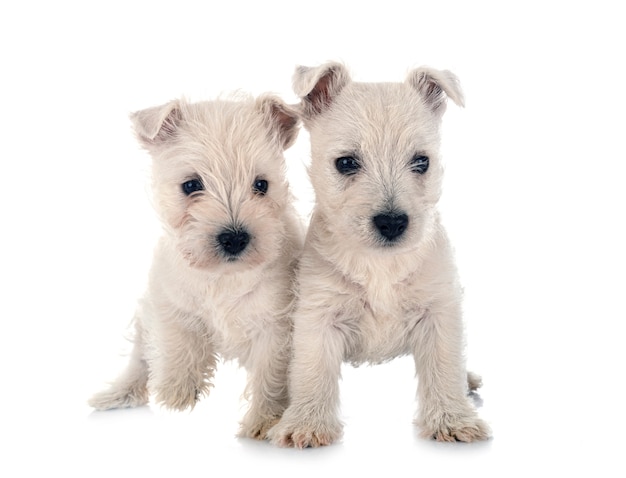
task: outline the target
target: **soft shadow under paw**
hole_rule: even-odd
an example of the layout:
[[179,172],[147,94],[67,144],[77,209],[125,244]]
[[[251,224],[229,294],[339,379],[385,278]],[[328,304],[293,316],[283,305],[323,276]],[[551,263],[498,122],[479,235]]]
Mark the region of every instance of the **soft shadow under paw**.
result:
[[101,421],[110,421],[125,418],[123,419],[142,417],[154,416],[154,413],[149,405],[143,405],[131,408],[121,408],[105,410],[93,410],[88,416],[88,420]]

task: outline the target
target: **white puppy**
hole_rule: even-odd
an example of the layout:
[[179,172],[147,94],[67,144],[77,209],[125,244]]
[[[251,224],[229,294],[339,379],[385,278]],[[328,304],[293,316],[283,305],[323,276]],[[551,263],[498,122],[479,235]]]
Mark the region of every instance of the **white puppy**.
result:
[[419,413],[416,421],[423,435],[444,441],[469,441],[487,439],[490,433],[467,396],[468,388],[480,386],[480,377],[466,374],[460,287],[450,245],[437,211],[442,181],[442,165],[439,153],[440,125],[448,97],[461,106],[464,100],[457,80],[453,73],[423,68],[412,70],[404,83],[353,83],[344,65],[331,63],[315,68],[298,67],[294,77],[294,89],[300,98],[304,124],[310,135],[312,160],[310,176],[317,197],[298,274],[298,302],[294,316],[294,354],[290,372],[291,403],[280,422],[267,434],[276,445],[301,447],[327,445],[341,437],[342,425],[338,417],[340,368],[343,360],[353,364],[378,363],[411,353],[414,357],[418,378]]
[[164,233],[156,250],[147,292],[135,317],[134,349],[127,369],[108,389],[91,398],[90,404],[98,410],[147,404],[150,392],[155,394],[157,402],[171,409],[192,408],[201,396],[208,394],[218,358],[237,359],[248,371],[246,394],[250,400],[250,408],[242,423],[241,435],[261,439],[281,415],[288,402],[286,376],[289,357],[294,270],[302,239],[302,228],[292,205],[285,174],[283,151],[295,141],[299,126],[298,114],[275,96],[265,95],[255,99],[249,97],[196,103],[181,100],[134,113],[132,119],[139,141],[153,156],[153,187],[156,206],[164,227]]

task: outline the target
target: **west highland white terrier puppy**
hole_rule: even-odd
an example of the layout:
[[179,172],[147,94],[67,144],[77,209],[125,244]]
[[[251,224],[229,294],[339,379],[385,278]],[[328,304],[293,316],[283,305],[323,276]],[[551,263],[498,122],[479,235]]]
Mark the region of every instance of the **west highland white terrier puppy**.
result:
[[246,97],[195,103],[180,100],[134,113],[131,117],[139,141],[153,158],[153,186],[156,208],[163,223],[164,233],[157,246],[146,295],[141,302],[135,318],[134,346],[128,367],[109,389],[94,396],[88,403],[99,410],[143,405],[148,402],[150,393],[154,393],[157,403],[176,410],[192,409],[199,398],[208,394],[218,359],[236,359],[249,372],[246,393],[251,405],[241,425],[240,435],[262,439],[270,427],[277,422],[288,404],[287,371],[289,361],[294,270],[303,240],[303,229],[292,204],[285,172],[284,150],[293,144],[298,134],[299,117],[297,112],[272,95],[264,95],[256,99]]
[[411,71],[404,83],[354,83],[342,63],[329,63],[315,68],[299,67],[294,74],[294,90],[301,99],[302,122],[310,134],[312,160],[310,174],[316,200],[298,273],[298,300],[294,316],[293,356],[290,371],[290,405],[277,425],[267,433],[274,444],[301,448],[327,445],[342,437],[342,424],[338,418],[340,369],[343,361],[354,364],[379,363],[408,354],[413,354],[418,378],[419,409],[416,421],[423,435],[441,441],[471,441],[489,438],[490,428],[478,417],[467,390],[480,386],[480,377],[466,372],[464,357],[464,335],[461,307],[462,294],[450,244],[436,208],[441,194],[443,168],[439,152],[440,128],[448,97],[462,107],[464,99],[457,79],[451,72],[420,68]]

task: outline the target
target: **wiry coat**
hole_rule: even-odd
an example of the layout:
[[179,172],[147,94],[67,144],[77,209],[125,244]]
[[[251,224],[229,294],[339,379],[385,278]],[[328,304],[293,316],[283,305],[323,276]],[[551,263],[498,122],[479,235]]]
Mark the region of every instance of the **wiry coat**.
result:
[[[339,394],[338,385],[341,363],[377,363],[408,354],[414,355],[419,381],[418,391],[420,407],[417,421],[424,435],[446,440],[471,441],[488,437],[488,427],[479,419],[467,396],[468,380],[463,357],[464,344],[461,311],[461,290],[451,248],[436,208],[441,193],[442,167],[439,153],[440,125],[447,96],[460,105],[464,101],[456,78],[450,73],[422,68],[412,71],[404,83],[352,83],[343,64],[331,63],[315,68],[299,68],[294,75],[294,89],[300,98],[304,124],[310,134],[312,162],[309,174],[317,197],[298,274],[298,302],[294,316],[294,354],[290,372],[291,405],[269,435],[275,444],[300,447],[326,445],[341,437],[342,426],[338,418]],[[478,386],[479,377],[470,375],[470,387]],[[342,171],[341,160],[350,168]]]
[[248,371],[247,393],[251,407],[242,424],[241,435],[263,439],[267,430],[281,415],[288,402],[286,375],[289,355],[294,272],[302,241],[302,228],[292,205],[285,174],[283,151],[295,141],[299,125],[298,115],[275,96],[265,95],[255,100],[248,97],[197,103],[180,100],[133,114],[132,118],[139,141],[153,156],[153,185],[155,206],[163,224],[164,233],[156,249],[147,292],[135,317],[136,331],[132,355],[128,368],[109,389],[92,398],[91,405],[99,409],[135,406],[147,403],[150,391],[156,395],[156,401],[172,409],[192,408],[201,396],[208,394],[218,358],[238,360]]

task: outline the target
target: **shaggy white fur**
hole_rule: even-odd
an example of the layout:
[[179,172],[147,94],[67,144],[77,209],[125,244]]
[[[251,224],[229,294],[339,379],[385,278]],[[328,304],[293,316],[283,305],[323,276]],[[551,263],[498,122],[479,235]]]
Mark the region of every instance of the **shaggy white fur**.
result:
[[353,83],[346,68],[337,62],[314,68],[298,67],[294,76],[294,91],[299,95],[304,124],[310,135],[312,162],[309,174],[317,197],[298,273],[298,300],[294,316],[293,359],[290,370],[290,405],[280,422],[267,433],[275,445],[299,447],[327,445],[340,438],[343,427],[338,417],[340,368],[343,360],[354,364],[383,362],[406,354],[414,355],[418,379],[419,412],[416,421],[423,435],[445,441],[471,441],[489,438],[489,428],[478,416],[467,395],[469,382],[472,388],[480,385],[480,377],[466,373],[464,358],[464,338],[461,308],[461,288],[449,242],[436,209],[441,192],[443,170],[439,153],[440,125],[448,97],[461,106],[464,100],[456,77],[451,72],[420,68],[411,71],[404,83]]
[[147,292],[135,317],[134,349],[126,371],[106,390],[94,396],[88,403],[98,409],[139,406],[148,402],[149,393],[154,393],[157,402],[171,409],[192,408],[201,396],[208,394],[218,358],[237,359],[248,371],[246,394],[250,401],[250,407],[241,425],[241,436],[264,438],[267,430],[279,419],[288,402],[286,375],[290,348],[294,269],[301,248],[303,231],[292,204],[285,173],[283,151],[295,141],[299,126],[298,113],[271,94],[256,98],[242,97],[197,103],[180,100],[132,114],[132,119],[139,141],[153,157],[153,187],[156,207],[165,230],[156,250]]

